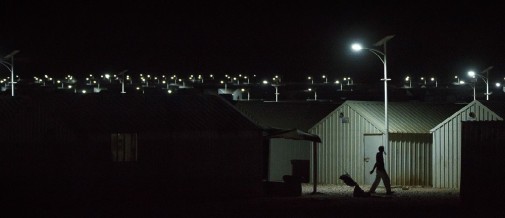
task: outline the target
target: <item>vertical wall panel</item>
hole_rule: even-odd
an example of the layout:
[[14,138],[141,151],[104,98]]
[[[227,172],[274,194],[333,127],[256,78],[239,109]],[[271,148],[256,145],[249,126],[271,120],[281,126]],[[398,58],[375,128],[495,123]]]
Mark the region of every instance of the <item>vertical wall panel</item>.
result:
[[427,175],[431,174],[431,136],[428,134],[390,134],[390,146],[387,157],[389,173],[391,178],[392,184],[397,185],[405,185],[412,186],[410,185],[431,186],[430,181],[427,177]]

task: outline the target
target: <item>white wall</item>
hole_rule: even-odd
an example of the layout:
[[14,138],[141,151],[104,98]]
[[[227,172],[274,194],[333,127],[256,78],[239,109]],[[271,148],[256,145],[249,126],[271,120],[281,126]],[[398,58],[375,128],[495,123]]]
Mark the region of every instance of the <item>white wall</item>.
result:
[[[361,185],[364,181],[364,134],[380,134],[381,132],[370,123],[345,104],[344,104],[325,118],[319,123],[309,130],[310,133],[318,135],[322,141],[318,146],[318,182],[324,184],[344,184],[338,177],[347,172]],[[348,123],[342,123],[343,119],[338,116],[342,112]]]
[[[345,103],[309,130],[310,133],[318,135],[323,142],[318,146],[318,181],[322,184],[343,184],[339,177],[341,175],[347,173],[360,184],[365,184],[365,175],[369,170],[365,170],[364,155],[364,134],[382,134],[382,132],[362,116],[347,105]],[[388,170],[393,185],[418,185],[429,186],[431,182],[431,137],[429,133],[424,134],[397,134],[397,137],[390,133],[389,143],[386,147],[386,158]],[[343,119],[338,116],[342,112],[347,123],[342,122]]]
[[311,160],[310,152],[312,148],[310,141],[297,140],[283,139],[277,139],[275,138],[270,140],[269,165],[269,181],[282,181],[282,177],[285,175],[292,175],[292,169],[291,160],[295,159],[298,160]]

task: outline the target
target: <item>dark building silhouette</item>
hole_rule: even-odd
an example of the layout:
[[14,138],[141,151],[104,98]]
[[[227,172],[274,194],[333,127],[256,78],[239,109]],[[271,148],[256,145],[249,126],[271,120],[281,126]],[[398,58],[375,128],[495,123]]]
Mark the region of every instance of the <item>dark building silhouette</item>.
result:
[[152,200],[164,200],[184,196],[200,199],[222,197],[247,197],[263,195],[262,181],[266,174],[264,133],[262,128],[233,107],[230,103],[218,96],[189,93],[171,96],[163,95],[120,95],[104,94],[82,95],[52,95],[33,97],[7,97],[0,99],[1,134],[3,150],[1,154],[3,178],[2,185],[10,188],[7,195],[13,202],[32,203],[38,205],[80,205],[92,202],[105,205],[115,202],[148,202]]

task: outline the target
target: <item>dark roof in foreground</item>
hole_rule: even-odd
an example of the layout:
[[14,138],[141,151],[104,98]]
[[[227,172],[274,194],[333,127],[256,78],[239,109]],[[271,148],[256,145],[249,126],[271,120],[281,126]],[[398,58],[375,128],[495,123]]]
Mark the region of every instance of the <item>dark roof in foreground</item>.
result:
[[210,130],[221,131],[258,130],[262,128],[256,124],[221,97],[216,95],[193,94],[177,95],[113,95],[90,94],[86,95],[54,95],[37,98],[24,97],[6,98],[0,99],[0,110],[2,118],[10,118],[11,122],[15,122],[15,117],[28,114],[46,117],[53,122],[61,123],[77,132],[124,132],[133,131],[137,132],[148,131],[201,131]]

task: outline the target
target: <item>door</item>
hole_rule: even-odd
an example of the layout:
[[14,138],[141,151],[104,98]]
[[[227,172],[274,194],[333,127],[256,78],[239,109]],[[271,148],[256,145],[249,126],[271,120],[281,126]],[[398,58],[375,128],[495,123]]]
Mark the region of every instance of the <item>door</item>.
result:
[[382,143],[383,137],[382,133],[381,135],[364,135],[364,171],[365,185],[371,185],[375,179],[375,173],[370,175],[370,171],[372,170],[375,163],[375,158],[377,151],[378,153],[378,148]]

